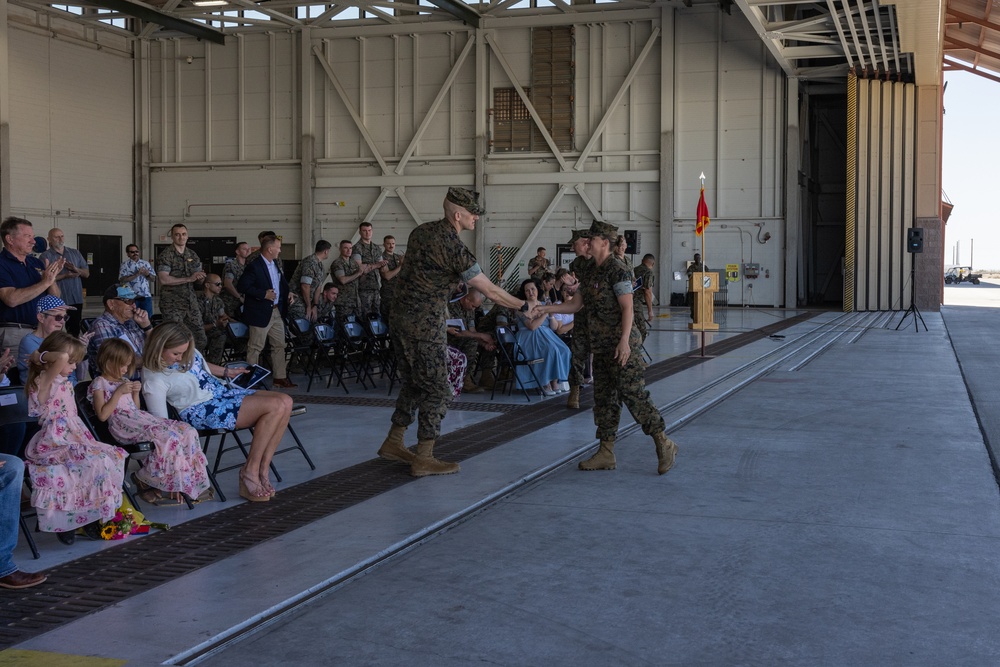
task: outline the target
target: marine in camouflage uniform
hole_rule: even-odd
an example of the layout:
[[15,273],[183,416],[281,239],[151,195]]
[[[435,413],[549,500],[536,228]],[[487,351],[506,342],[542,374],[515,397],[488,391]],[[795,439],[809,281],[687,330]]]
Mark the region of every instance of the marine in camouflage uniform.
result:
[[[494,304],[489,311],[479,317],[476,322],[476,330],[493,336],[497,326],[507,326],[514,318],[513,312],[508,308]],[[495,374],[497,363],[497,349],[489,350],[481,348],[479,352],[479,366],[481,373],[479,381],[479,385],[485,389],[492,389],[495,382]]]
[[[614,445],[620,421],[622,402],[645,433],[652,436],[656,447],[659,474],[665,474],[673,465],[678,446],[666,437],[664,420],[653,403],[645,386],[641,361],[641,340],[631,316],[633,275],[626,265],[612,256],[610,246],[616,237],[617,227],[595,220],[591,228],[591,251],[595,264],[593,270],[581,284],[579,292],[583,295],[583,308],[589,311],[589,334],[594,355],[594,419],[600,444],[598,452],[591,458],[578,464],[581,470],[615,469],[616,465],[614,454]],[[558,306],[542,306],[540,312],[572,312],[580,305],[572,303]]]
[[[579,397],[580,390],[586,376],[586,369],[590,361],[591,351],[588,314],[586,308],[575,313],[573,333],[571,344],[571,366],[568,382],[570,390],[566,407],[573,409],[580,409]],[[569,244],[580,253],[570,264],[569,269],[583,287],[594,268],[594,261],[585,255],[589,250],[590,230],[574,230]]]
[[[201,260],[194,251],[186,247],[187,239],[187,231],[185,225],[176,225],[170,230],[175,242],[161,252],[156,261],[157,275],[167,274],[172,278],[184,280],[182,284],[166,285],[161,279],[159,305],[160,311],[165,321],[173,321],[185,325],[193,334],[196,348],[204,350],[207,345],[207,339],[202,324],[201,313],[193,287],[193,283],[204,278]],[[175,230],[183,230],[183,234],[175,233]],[[183,248],[181,252],[177,251],[176,246]],[[179,244],[178,239],[183,239]]]
[[379,271],[385,264],[383,257],[383,248],[371,242],[372,232],[372,227],[370,223],[362,223],[359,227],[360,240],[353,245],[351,261],[368,269],[357,281],[359,308],[360,314],[366,318],[373,313],[379,313],[380,292]]
[[392,302],[394,289],[398,276],[398,272],[394,273],[400,267],[404,255],[393,252],[395,245],[395,239],[388,235],[384,240],[382,258],[387,262],[380,270],[381,281],[380,294],[380,304],[379,311],[384,321],[388,322],[388,312]]
[[223,273],[224,287],[221,296],[226,309],[226,313],[232,320],[237,321],[241,320],[242,299],[235,296],[224,286],[228,284],[235,289],[246,267],[246,257],[249,253],[249,246],[245,241],[236,245],[236,257],[227,259],[225,265]]
[[[450,188],[444,203],[445,218],[418,226],[409,236],[406,260],[399,275],[389,319],[402,384],[391,420],[392,426],[378,453],[383,458],[410,463],[412,475],[419,476],[459,472],[459,465],[433,458],[433,449],[440,432],[440,424],[454,395],[448,379],[448,360],[446,326],[448,299],[462,281],[505,306],[523,308],[525,304],[497,287],[485,277],[476,259],[459,237],[459,230],[471,231],[483,210],[478,201],[478,194],[461,188]],[[403,433],[416,416],[418,423],[418,442],[415,454],[403,445]]]
[[[221,289],[211,282],[221,282],[221,278],[210,274],[206,279],[206,286],[204,291],[196,296],[202,321],[202,328],[206,335],[207,343],[205,348],[199,348],[209,362],[222,365],[226,340],[226,332],[225,325],[219,319],[226,316],[224,303],[217,290]],[[212,325],[210,329],[204,330],[208,325]]]
[[647,318],[651,312],[651,302],[647,302],[647,289],[650,295],[655,283],[655,276],[651,266],[647,266],[646,262],[647,258],[652,262],[652,255],[646,255],[643,260],[634,270],[634,276],[637,283],[641,280],[641,285],[633,290],[634,315],[635,323],[641,337],[641,343],[644,343],[648,335],[649,325]]
[[[317,243],[317,251],[301,260],[292,275],[290,282],[290,288],[295,297],[288,309],[288,318],[293,319],[309,319],[309,306],[318,304],[326,272],[322,262],[329,255],[330,243],[322,240]],[[308,286],[308,295],[304,294],[306,290],[303,285]]]
[[[362,267],[351,259],[350,253],[345,258],[344,253],[352,248],[345,248],[351,241],[341,241],[341,255],[333,261],[330,267],[330,277],[339,285],[339,295],[336,302],[336,320],[339,332],[348,315],[354,315],[358,319],[360,311],[358,297],[358,282],[361,277]],[[353,276],[358,276],[345,282],[342,278],[349,278]]]

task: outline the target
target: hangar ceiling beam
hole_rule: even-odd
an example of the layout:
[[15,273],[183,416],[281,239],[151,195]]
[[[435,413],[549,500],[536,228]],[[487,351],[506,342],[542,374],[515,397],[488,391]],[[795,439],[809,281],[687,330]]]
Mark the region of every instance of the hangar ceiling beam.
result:
[[165,13],[149,5],[133,0],[87,0],[86,4],[93,6],[123,13],[160,26],[211,42],[224,45],[225,41],[224,33],[196,22],[180,18],[174,15]]
[[480,28],[481,15],[464,2],[453,0],[427,0],[433,5],[445,11],[475,28]]

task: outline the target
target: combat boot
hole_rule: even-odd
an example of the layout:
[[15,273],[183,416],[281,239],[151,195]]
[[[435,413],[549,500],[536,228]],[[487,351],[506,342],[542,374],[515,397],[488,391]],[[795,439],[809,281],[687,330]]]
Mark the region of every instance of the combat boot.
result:
[[491,390],[494,388],[496,380],[494,375],[491,370],[484,370],[481,375],[479,386],[485,389]]
[[431,475],[439,475],[458,473],[460,469],[460,464],[438,460],[433,457],[434,440],[419,440],[417,446],[416,451],[416,455],[411,464],[411,475],[415,477],[419,477]]
[[597,453],[589,459],[580,462],[577,467],[581,470],[614,470],[616,467],[616,462],[614,454],[614,439],[602,439]]
[[567,403],[567,408],[572,409],[580,409],[580,385],[570,385]]
[[389,434],[381,446],[377,453],[379,457],[389,460],[407,463],[412,463],[416,456],[412,451],[405,447],[404,442],[404,435],[406,427],[393,424],[390,429]]
[[477,386],[470,375],[466,375],[464,379],[463,387],[462,392],[471,394],[483,392],[483,387]]
[[658,461],[658,474],[662,475],[668,472],[673,466],[678,449],[677,444],[667,437],[663,431],[652,436],[655,444]]

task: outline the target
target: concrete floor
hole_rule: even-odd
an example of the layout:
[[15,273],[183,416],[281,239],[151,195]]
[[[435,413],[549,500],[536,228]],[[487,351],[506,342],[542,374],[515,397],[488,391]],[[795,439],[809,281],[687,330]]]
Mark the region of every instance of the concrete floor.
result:
[[[592,416],[586,412],[464,462],[460,475],[420,480],[24,643],[16,648],[123,659],[129,664],[297,665],[604,665],[669,664],[697,665],[994,664],[1000,645],[992,628],[1000,607],[996,597],[1000,515],[996,484],[977,414],[989,438],[1000,417],[991,385],[1000,356],[990,344],[1000,319],[1000,288],[984,285],[946,287],[946,301],[979,303],[922,314],[930,331],[893,330],[898,318],[823,313],[784,332],[786,339],[759,341],[650,386],[681,449],[674,471],[657,477],[652,443],[640,433],[619,439],[617,471],[585,473],[568,464],[535,481],[520,482],[593,443]],[[390,409],[312,406],[297,427],[321,469],[312,474],[295,453],[276,459],[289,484],[371,457],[387,426]],[[647,346],[656,361],[698,348],[700,335],[687,332],[682,311],[659,320]],[[717,316],[724,330],[707,341],[766,324],[787,312],[735,309]],[[80,542],[70,552],[53,539],[42,544],[44,564],[108,545]],[[254,633],[203,658],[196,647],[212,650],[241,626],[272,618]],[[449,430],[496,414],[452,410],[444,424]],[[361,563],[390,554],[410,538],[418,541],[359,576],[340,581]],[[193,511],[156,509],[181,521],[222,504],[206,502]],[[424,531],[447,519],[457,519],[442,534]],[[37,568],[19,545],[18,561],[28,571]],[[502,498],[480,509],[477,504],[494,493]],[[313,595],[310,603],[295,607],[294,598]]]

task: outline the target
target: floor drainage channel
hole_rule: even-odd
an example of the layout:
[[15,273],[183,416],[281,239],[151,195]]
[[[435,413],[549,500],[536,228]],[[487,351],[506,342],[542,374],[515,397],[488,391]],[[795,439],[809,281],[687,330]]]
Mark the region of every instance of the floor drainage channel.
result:
[[[156,585],[184,575],[413,481],[403,466],[375,458],[282,491],[265,505],[244,503],[123,544],[49,569],[49,579],[43,586],[20,592],[3,592],[0,608],[0,648],[9,647],[143,592]],[[504,414],[442,436],[434,452],[447,460],[462,461],[542,428],[579,414],[550,402],[539,402],[516,407],[516,421]],[[805,313],[707,346],[706,357],[679,355],[653,365],[646,372],[647,381],[652,382],[674,374],[813,317]],[[348,396],[335,401],[320,400],[332,397],[296,396],[309,402],[342,404]],[[586,389],[581,396],[581,409],[593,407],[592,391]],[[489,406],[494,413],[502,406],[487,403],[473,405]],[[354,401],[380,401],[355,397]]]

